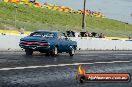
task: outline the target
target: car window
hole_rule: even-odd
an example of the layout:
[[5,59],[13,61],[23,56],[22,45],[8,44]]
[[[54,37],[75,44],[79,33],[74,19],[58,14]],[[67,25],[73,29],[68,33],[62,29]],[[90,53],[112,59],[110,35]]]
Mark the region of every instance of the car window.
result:
[[42,33],[40,32],[33,32],[35,33],[31,33],[30,36],[38,37],[42,37]]
[[42,33],[44,34],[41,36],[51,38],[55,35],[52,33],[48,33],[50,32],[46,33]]
[[61,38],[65,38],[65,37],[64,33],[60,33],[59,37]]
[[33,32],[35,33],[31,33],[30,36],[39,37],[45,37],[50,38],[54,37],[54,34],[50,32]]

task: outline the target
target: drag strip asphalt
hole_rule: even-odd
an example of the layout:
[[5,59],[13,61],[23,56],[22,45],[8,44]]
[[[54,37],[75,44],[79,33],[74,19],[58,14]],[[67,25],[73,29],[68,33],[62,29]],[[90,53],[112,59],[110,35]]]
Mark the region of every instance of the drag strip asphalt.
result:
[[22,67],[8,68],[1,68],[0,71],[5,70],[14,70],[27,69],[41,68],[52,67],[58,67],[62,66],[60,67],[65,66],[74,66],[82,64],[86,64],[84,65],[89,64],[103,64],[116,63],[127,63],[131,62],[132,64],[132,60],[128,60],[130,61],[118,61],[104,62],[100,62],[86,63],[78,63],[68,64],[64,64],[52,65],[38,66],[32,66]]
[[80,84],[76,82],[75,76],[78,69],[78,65],[83,63],[83,67],[86,69],[87,73],[130,73],[132,76],[132,52],[130,51],[83,51],[81,52],[77,52],[75,56],[74,57],[70,57],[69,55],[64,53],[57,56],[58,57],[45,56],[45,54],[42,54],[36,53],[32,56],[28,57],[27,55],[26,57],[24,52],[1,52],[0,55],[0,78],[1,76],[0,83],[0,87],[119,87],[132,87],[132,83],[131,81],[128,83],[92,83]]

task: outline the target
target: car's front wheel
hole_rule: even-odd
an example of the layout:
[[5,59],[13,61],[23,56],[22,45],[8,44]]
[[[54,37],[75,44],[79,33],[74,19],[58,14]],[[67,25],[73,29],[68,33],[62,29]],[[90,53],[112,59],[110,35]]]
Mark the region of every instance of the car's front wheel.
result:
[[56,47],[55,46],[53,50],[52,48],[51,55],[52,56],[57,56],[58,52],[58,48]]
[[29,49],[25,49],[26,55],[28,55],[29,56],[33,54],[33,50]]
[[71,49],[69,53],[70,56],[74,56],[75,52],[75,50],[72,46]]

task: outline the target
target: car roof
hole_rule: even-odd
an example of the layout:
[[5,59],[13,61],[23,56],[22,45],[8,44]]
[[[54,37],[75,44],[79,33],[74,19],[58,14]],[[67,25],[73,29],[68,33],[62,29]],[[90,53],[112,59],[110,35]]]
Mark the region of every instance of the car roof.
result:
[[59,33],[59,31],[55,31],[43,30],[38,30],[34,32],[50,32],[55,33]]
[[43,32],[48,32],[51,33],[49,32],[54,33],[55,37],[58,37],[59,33],[59,31],[55,31],[43,30],[38,30],[32,33],[38,32],[45,33]]

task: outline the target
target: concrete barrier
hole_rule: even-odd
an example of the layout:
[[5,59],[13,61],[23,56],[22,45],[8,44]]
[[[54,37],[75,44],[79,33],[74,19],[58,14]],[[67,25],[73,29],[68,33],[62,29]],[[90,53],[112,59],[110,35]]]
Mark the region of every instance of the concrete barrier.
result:
[[19,46],[20,37],[21,38],[25,36],[26,35],[0,35],[0,51],[20,51],[21,49]]
[[[74,41],[77,41],[78,47],[78,51],[79,49],[82,50],[132,50],[132,41],[115,40],[108,40],[104,39],[94,38],[86,37],[88,38],[74,37],[69,38]],[[19,42],[21,37],[22,38],[26,36],[27,35],[0,35],[0,51],[19,51],[23,50],[19,47]]]
[[72,39],[70,40],[77,41],[78,47],[78,49],[83,50],[132,50],[132,41],[118,40],[109,40],[97,38],[92,38],[88,37],[80,38],[82,37],[74,38],[74,37],[69,39]]

